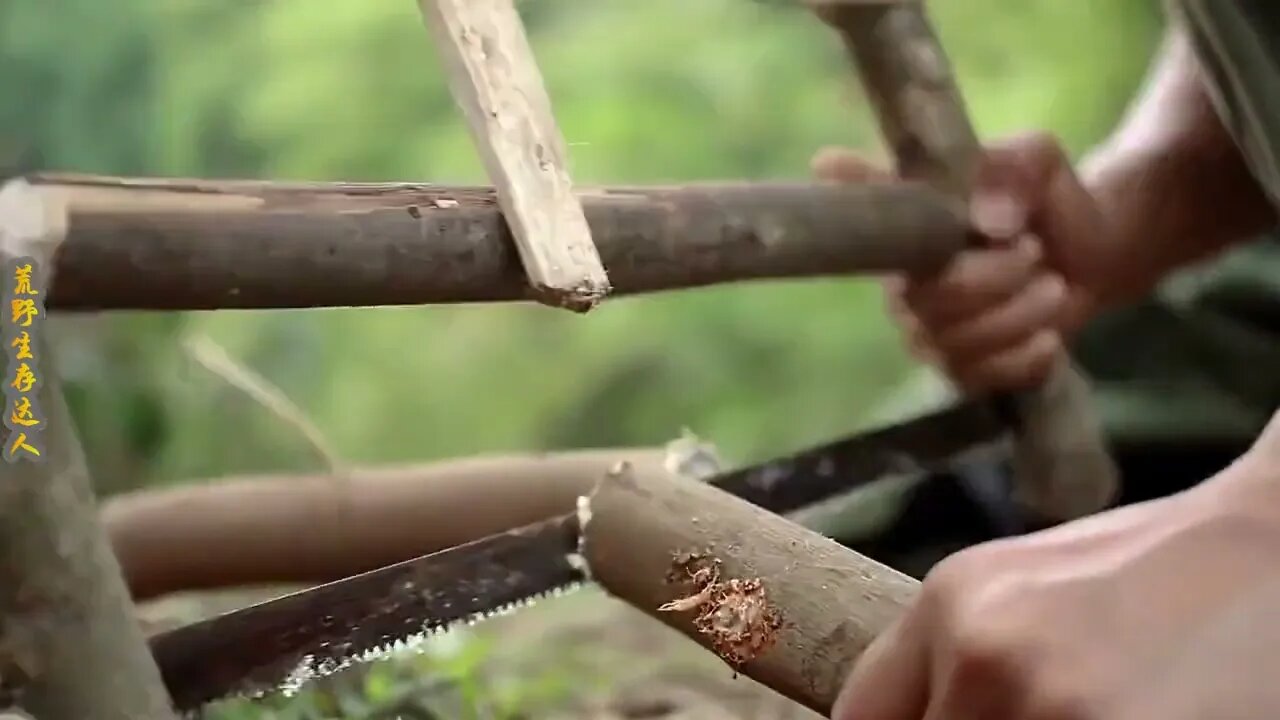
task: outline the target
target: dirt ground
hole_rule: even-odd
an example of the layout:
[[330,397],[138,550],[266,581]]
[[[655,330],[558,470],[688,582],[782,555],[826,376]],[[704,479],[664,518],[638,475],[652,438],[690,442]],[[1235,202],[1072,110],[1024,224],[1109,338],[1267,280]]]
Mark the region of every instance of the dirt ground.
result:
[[[459,643],[482,642],[488,649],[478,673],[488,678],[556,677],[568,679],[569,691],[558,694],[554,701],[522,709],[520,717],[536,720],[820,720],[818,715],[746,677],[737,676],[716,657],[672,629],[590,586],[460,630]],[[145,628],[156,630],[239,607],[279,593],[279,589],[269,591],[207,593],[173,597],[139,608]]]

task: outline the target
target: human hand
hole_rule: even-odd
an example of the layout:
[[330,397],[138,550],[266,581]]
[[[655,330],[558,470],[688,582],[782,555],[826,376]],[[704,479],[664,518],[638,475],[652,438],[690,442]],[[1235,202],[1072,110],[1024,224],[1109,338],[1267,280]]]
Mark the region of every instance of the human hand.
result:
[[[1096,202],[1077,177],[1061,146],[1050,135],[1030,134],[1011,138],[986,150],[978,172],[970,206],[971,224],[983,240],[954,258],[941,272],[926,278],[889,277],[887,284],[889,306],[916,356],[940,367],[963,389],[972,392],[1031,388],[1047,377],[1064,336],[1081,326],[1093,313],[1106,272],[1105,261],[1108,227]],[[893,178],[847,150],[827,149],[814,157],[814,171],[822,179],[843,182],[878,182]]]
[[1280,688],[1273,680],[1280,659],[1280,566],[1273,560],[1280,547],[1280,473],[1274,457],[1257,454],[1183,494],[1096,515],[1034,534],[975,546],[945,559],[927,576],[916,599],[897,622],[872,643],[853,670],[832,710],[832,720],[1165,720],[1280,717]]

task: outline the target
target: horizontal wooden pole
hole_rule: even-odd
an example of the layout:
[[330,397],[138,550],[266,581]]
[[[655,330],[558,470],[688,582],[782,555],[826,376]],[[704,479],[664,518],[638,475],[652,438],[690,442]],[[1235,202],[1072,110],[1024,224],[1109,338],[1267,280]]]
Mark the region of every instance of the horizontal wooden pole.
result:
[[[62,310],[172,310],[370,306],[528,300],[533,294],[492,188],[404,184],[295,183],[40,175],[27,178],[47,192],[60,194],[70,210],[70,234],[59,251],[50,307]],[[835,185],[800,183],[737,183],[663,187],[619,187],[577,190],[616,296],[743,281],[928,270],[944,264],[965,243],[966,227],[957,206],[923,185]]]
[[642,478],[666,473],[668,451],[662,447],[624,447],[479,456],[400,466],[357,468],[342,476],[325,473],[243,476],[198,480],[174,486],[146,489],[111,497],[102,504],[101,517],[136,602],[176,592],[270,584],[315,584],[328,582],[564,513],[616,463],[626,460]]

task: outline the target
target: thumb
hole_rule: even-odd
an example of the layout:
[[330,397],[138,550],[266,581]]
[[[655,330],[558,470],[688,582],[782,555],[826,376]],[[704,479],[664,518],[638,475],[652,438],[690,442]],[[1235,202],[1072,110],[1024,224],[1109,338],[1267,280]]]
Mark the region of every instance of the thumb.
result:
[[[1071,248],[1062,248],[1060,243],[1092,239],[1102,224],[1101,214],[1092,196],[1075,173],[1073,163],[1055,137],[1044,133],[1027,133],[1012,136],[986,149],[975,178],[974,199],[976,214],[983,215],[982,207],[1005,204],[1010,219],[1016,218],[1019,222],[1005,223],[1015,232],[1032,232],[1044,240],[1048,260],[1068,263],[1071,257],[1055,257],[1055,254],[1070,253]],[[975,223],[980,231],[982,223]]]
[[847,183],[887,182],[896,179],[894,173],[877,166],[862,155],[850,149],[838,147],[827,147],[818,151],[811,162],[811,171],[820,179],[834,182]]
[[1071,290],[1060,323],[1063,330],[1073,334],[1095,312],[1098,299],[1094,291],[1097,268],[1093,266],[1090,247],[1104,230],[1105,221],[1093,197],[1076,174],[1072,162],[1056,139],[1046,133],[1028,133],[1013,136],[988,148],[978,168],[971,208],[973,224],[983,234],[996,241],[1009,241],[1027,231],[1042,240],[1047,266],[1062,275]]
[[912,612],[895,623],[872,642],[855,665],[833,705],[831,720],[920,720],[928,704],[928,656],[924,636],[916,628],[918,613]]

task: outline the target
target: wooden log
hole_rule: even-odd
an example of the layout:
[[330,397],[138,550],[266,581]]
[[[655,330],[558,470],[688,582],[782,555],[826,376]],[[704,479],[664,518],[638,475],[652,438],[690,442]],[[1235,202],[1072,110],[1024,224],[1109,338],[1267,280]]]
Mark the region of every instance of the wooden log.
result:
[[[68,196],[71,216],[70,235],[56,256],[60,279],[49,304],[59,310],[178,310],[363,306],[528,300],[529,290],[507,226],[491,189],[408,184],[284,183],[241,181],[165,180],[46,175],[32,178],[33,183]],[[816,277],[938,268],[963,246],[966,229],[961,209],[925,186],[876,187],[796,183],[743,183],[666,187],[622,187],[578,191],[617,296],[752,280]]]
[[641,478],[625,466],[602,480],[578,515],[584,526],[581,550],[592,579],[606,591],[667,624],[713,652],[738,671],[820,714],[828,714],[845,677],[868,644],[898,616],[918,591],[917,581],[849,550],[824,537],[707,484],[670,474]]
[[[21,398],[6,391],[4,459],[0,464],[0,708],[15,706],[41,720],[170,720],[174,717],[161,678],[133,612],[133,605],[96,512],[88,470],[52,364],[41,318],[51,279],[49,257],[66,231],[66,217],[54,196],[35,191],[24,181],[12,180],[0,188],[0,259],[4,260],[5,307],[6,389],[17,385]],[[19,294],[13,272],[30,263],[36,315],[16,319],[10,304]],[[25,366],[32,384],[16,381]],[[26,343],[12,344],[25,331]]]
[[530,682],[539,677],[575,677],[573,689],[550,707],[524,704],[520,711],[531,720],[821,720],[819,716],[758,683],[735,678],[720,661],[676,631],[592,586],[547,602],[539,603],[518,612],[494,617],[470,629],[479,637],[493,641],[478,673],[483,677],[518,677]]
[[140,601],[175,592],[265,584],[320,584],[463,543],[570,511],[577,497],[587,492],[616,462],[629,461],[641,477],[666,472],[666,449],[636,447],[471,457],[409,466],[355,469],[346,475],[314,474],[282,474],[208,479],[119,495],[105,501],[101,515],[135,600]]
[[609,293],[609,282],[578,198],[573,193],[566,165],[567,149],[552,114],[551,103],[513,0],[419,0],[419,6],[443,62],[451,92],[464,115],[502,207],[535,297],[546,304],[585,312],[599,303]]
[[[897,160],[900,178],[925,181],[962,202],[967,198],[981,154],[981,146],[968,117],[948,60],[926,15],[924,3],[808,0],[839,33],[855,62],[882,131]],[[1003,396],[996,400],[1014,416],[1018,439],[1015,457],[1016,493],[1021,503],[1043,521],[1058,522],[1092,513],[1109,506],[1119,493],[1119,472],[1102,437],[1100,420],[1092,406],[1088,382],[1063,350],[1044,386],[1031,391]]]

